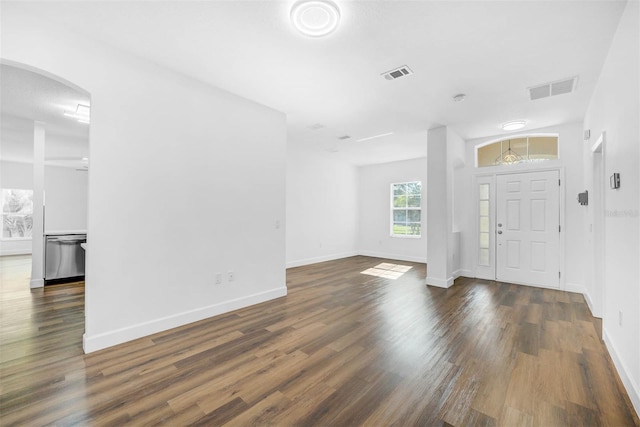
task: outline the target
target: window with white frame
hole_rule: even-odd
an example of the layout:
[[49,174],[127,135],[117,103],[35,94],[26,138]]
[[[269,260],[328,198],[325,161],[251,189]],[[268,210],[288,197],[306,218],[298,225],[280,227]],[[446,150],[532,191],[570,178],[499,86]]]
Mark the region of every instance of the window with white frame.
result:
[[557,135],[536,135],[532,136],[521,136],[513,137],[481,145],[476,147],[476,151],[477,167],[500,166],[523,163],[530,163],[558,159],[558,145],[559,143]]
[[33,190],[21,189],[2,189],[0,204],[2,219],[2,240],[11,240],[30,239],[32,235],[33,221]]
[[395,183],[391,184],[391,236],[398,237],[421,237],[421,210],[422,186],[420,180],[411,182]]

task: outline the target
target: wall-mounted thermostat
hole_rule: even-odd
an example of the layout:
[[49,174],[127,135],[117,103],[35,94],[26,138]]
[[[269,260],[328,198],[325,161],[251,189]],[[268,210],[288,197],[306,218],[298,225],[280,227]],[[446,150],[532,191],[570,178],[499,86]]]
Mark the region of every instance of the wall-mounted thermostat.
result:
[[618,173],[614,173],[610,178],[610,185],[611,189],[616,189],[620,188],[620,174]]

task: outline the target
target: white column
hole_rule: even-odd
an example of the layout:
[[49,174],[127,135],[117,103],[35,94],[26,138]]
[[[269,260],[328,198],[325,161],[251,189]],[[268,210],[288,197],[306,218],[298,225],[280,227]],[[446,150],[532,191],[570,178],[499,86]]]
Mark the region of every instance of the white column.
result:
[[427,224],[427,274],[426,283],[429,285],[447,288],[453,285],[453,278],[450,274],[451,267],[449,263],[449,252],[451,224],[451,183],[448,175],[447,164],[447,127],[441,127],[428,131],[427,150],[427,204],[426,208]]
[[32,241],[32,267],[30,288],[44,287],[44,169],[45,147],[45,125],[41,122],[34,122],[33,170],[33,218]]

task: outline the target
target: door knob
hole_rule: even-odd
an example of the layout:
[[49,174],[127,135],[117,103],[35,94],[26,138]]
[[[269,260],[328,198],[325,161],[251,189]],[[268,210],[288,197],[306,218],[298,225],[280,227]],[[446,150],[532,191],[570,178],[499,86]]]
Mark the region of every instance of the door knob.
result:
[[502,231],[500,230],[496,233],[501,234],[502,234]]
[[498,227],[502,227],[502,223],[498,223]]

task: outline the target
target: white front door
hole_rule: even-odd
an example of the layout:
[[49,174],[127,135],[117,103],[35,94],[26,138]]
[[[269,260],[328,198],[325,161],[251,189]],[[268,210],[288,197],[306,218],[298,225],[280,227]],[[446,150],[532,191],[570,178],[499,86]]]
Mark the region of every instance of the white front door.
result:
[[559,226],[559,171],[542,171],[497,176],[496,239],[496,279],[499,281],[559,288],[559,280],[560,231]]

